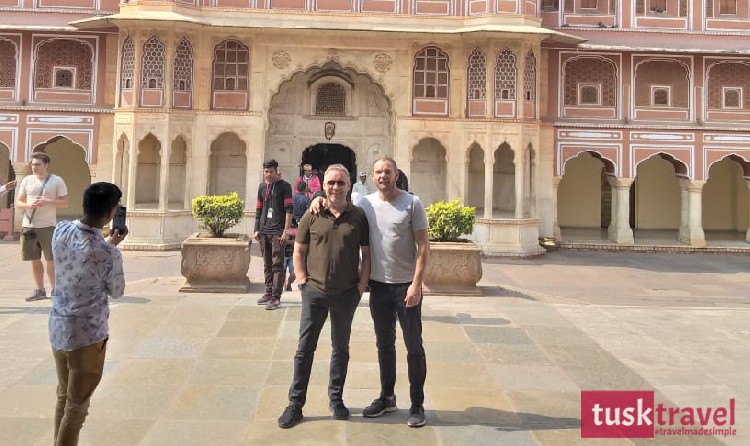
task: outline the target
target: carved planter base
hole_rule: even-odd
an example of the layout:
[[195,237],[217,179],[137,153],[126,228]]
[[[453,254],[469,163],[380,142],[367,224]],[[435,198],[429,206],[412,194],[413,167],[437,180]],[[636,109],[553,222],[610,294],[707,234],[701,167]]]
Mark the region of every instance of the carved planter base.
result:
[[430,254],[424,281],[425,294],[470,295],[481,295],[481,290],[475,285],[482,277],[481,248],[473,242],[462,243],[458,242],[430,242]]
[[248,235],[229,234],[222,238],[212,238],[197,233],[192,235],[182,243],[181,251],[182,255],[181,272],[186,279],[184,284],[178,291],[183,292],[210,293],[248,293],[250,282],[247,275],[251,257],[250,248],[251,240]]

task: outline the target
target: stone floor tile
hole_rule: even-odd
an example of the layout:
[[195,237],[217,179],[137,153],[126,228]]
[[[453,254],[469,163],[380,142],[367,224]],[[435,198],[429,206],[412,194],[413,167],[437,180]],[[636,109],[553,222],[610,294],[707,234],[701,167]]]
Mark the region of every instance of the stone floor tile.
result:
[[504,327],[492,327],[466,326],[464,329],[471,340],[476,343],[512,344],[531,344],[532,341],[527,333],[522,328]]
[[210,338],[190,338],[168,337],[148,337],[138,342],[127,354],[129,358],[169,358],[173,359],[184,358],[189,359],[198,357],[204,350]]
[[251,338],[242,338],[218,337],[210,340],[206,346],[202,354],[203,358],[220,359],[238,359],[261,360],[270,360],[276,346],[273,342],[268,342],[264,340],[259,340]]
[[193,385],[217,385],[262,387],[270,369],[270,364],[266,361],[256,361],[244,359],[201,359],[196,363],[195,368],[189,382]]
[[179,385],[187,382],[194,370],[196,363],[196,359],[168,359],[146,358],[133,358],[131,359],[111,360],[112,366],[109,370],[105,370],[102,382],[114,385],[127,385],[131,384],[150,385]]
[[[125,384],[102,382],[97,388],[92,398],[87,421],[92,420],[108,419],[155,420],[163,415],[171,403],[178,394],[181,387],[177,385],[144,385],[137,382]],[[53,406],[51,412],[55,411]]]
[[250,426],[250,432],[243,446],[267,445],[302,446],[337,446],[345,444],[343,431],[346,427],[347,421],[332,420],[329,416],[309,416],[305,414],[303,421],[292,429],[279,429],[275,420],[273,422],[264,419],[254,421]]
[[430,368],[428,362],[428,376],[427,381],[429,386],[463,388],[479,388],[493,382],[491,375],[484,364],[478,363],[449,363],[441,363],[440,367],[434,367]]
[[538,446],[537,441],[533,437],[531,431],[517,430],[513,428],[496,427],[487,425],[477,425],[461,426],[443,425],[438,423],[436,430],[441,441],[441,446],[464,446],[487,445],[520,446]]
[[276,321],[258,320],[254,321],[240,320],[227,320],[221,328],[217,335],[218,337],[249,338],[272,339],[277,336],[280,325],[280,321]]
[[187,387],[183,387],[165,413],[164,418],[172,420],[221,420],[226,421],[251,420],[256,409],[259,392],[257,387],[246,386],[212,385],[188,385]]
[[[51,434],[53,427],[53,421],[52,417],[54,410],[54,405],[49,413],[50,418],[34,416],[28,417],[14,417],[10,418],[3,414],[0,420],[0,444],[5,445],[28,445],[35,446],[39,444],[47,438],[47,430]],[[6,405],[5,400],[4,401],[2,405]],[[52,444],[50,441],[45,444]]]
[[244,444],[250,429],[250,423],[246,421],[184,420],[158,420],[153,426],[142,443],[137,443],[141,446],[199,446],[218,445],[239,445]]
[[5,388],[0,394],[0,417],[21,418],[28,418],[53,417],[56,401],[56,384],[22,385],[18,384]]
[[555,363],[545,354],[544,350],[534,344],[500,344],[478,343],[475,347],[485,362],[501,364],[536,365],[552,365]]
[[[459,362],[470,363],[478,363],[482,362],[482,358],[478,350],[469,342],[445,342],[425,341],[424,344],[426,355],[430,363]],[[377,356],[373,359],[377,362]]]

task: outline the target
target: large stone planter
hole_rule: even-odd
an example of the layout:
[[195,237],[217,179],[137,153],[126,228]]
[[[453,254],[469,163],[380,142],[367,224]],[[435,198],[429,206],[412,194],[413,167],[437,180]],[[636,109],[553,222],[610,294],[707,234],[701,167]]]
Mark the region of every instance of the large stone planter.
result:
[[183,292],[220,293],[248,293],[250,283],[247,274],[251,258],[250,248],[252,239],[247,235],[229,234],[222,238],[212,238],[207,235],[197,233],[192,235],[182,243],[181,250],[182,257],[181,266],[181,273],[186,279],[184,284],[178,291]]
[[473,242],[430,242],[430,254],[424,281],[425,294],[477,295],[481,294],[481,290],[475,285],[482,277],[481,248]]

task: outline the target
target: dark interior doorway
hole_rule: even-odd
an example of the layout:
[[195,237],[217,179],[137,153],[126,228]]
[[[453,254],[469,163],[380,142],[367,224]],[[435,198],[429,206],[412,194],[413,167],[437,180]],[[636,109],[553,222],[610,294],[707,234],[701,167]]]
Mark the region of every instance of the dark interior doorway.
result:
[[313,169],[317,171],[322,185],[323,175],[328,166],[332,164],[343,164],[349,171],[352,181],[356,180],[357,176],[357,172],[356,155],[351,149],[341,144],[320,143],[306,148],[303,152],[299,175],[303,174],[302,173],[301,165],[310,164]]

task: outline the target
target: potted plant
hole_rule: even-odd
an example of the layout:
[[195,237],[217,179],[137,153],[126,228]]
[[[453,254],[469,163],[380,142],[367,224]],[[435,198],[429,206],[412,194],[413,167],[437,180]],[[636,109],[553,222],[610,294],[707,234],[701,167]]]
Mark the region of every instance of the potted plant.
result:
[[482,294],[475,284],[482,278],[481,250],[478,245],[461,237],[472,233],[476,219],[476,211],[474,207],[463,206],[460,198],[449,202],[440,201],[428,206],[426,210],[428,225],[428,235],[430,239],[430,255],[424,279],[424,286],[427,293],[432,294],[466,294],[471,295]]
[[250,249],[251,239],[247,234],[229,234],[225,232],[239,223],[243,219],[244,203],[235,191],[228,195],[200,196],[192,200],[192,215],[199,220],[201,228],[208,229],[209,233],[203,232],[195,233],[182,243],[181,252],[182,256],[181,271],[186,280],[179,292],[210,292],[245,293],[249,291],[249,281],[247,274],[251,257]]

